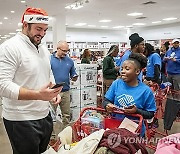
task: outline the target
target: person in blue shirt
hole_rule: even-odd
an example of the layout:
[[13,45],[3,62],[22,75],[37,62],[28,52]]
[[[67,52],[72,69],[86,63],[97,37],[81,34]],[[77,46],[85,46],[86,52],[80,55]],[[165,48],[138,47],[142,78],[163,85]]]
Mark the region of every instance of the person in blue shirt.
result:
[[[144,51],[144,39],[137,34],[138,33],[132,33],[134,34],[130,35],[130,37],[129,37],[131,49],[126,51],[122,57],[121,60],[120,69],[124,61],[128,59],[131,53],[143,53]],[[142,81],[142,72],[141,72],[138,77],[139,80]]]
[[[68,57],[67,53],[69,52],[69,47],[66,41],[59,41],[57,45],[57,51],[54,52],[51,56],[51,67],[55,80],[56,84],[60,83],[61,82],[65,82],[65,84],[63,87],[62,91],[60,92],[61,100],[60,107],[62,115],[63,128],[64,127],[65,127],[69,124],[70,118],[70,91],[69,93],[70,87],[70,80],[75,81],[77,80],[78,76],[75,70],[74,64],[73,60],[69,57]],[[56,110],[56,107],[55,108]]]
[[179,41],[180,43],[179,39],[175,39],[172,41],[173,47],[169,49],[166,53],[164,57],[164,62],[168,63],[167,64],[167,67],[168,81],[172,83],[172,85],[173,89],[178,90],[180,90],[180,52]]
[[161,83],[161,58],[159,54],[154,51],[154,47],[150,44],[149,43],[145,43],[145,47],[144,54],[146,56],[148,60],[146,70],[146,79],[147,81],[151,81],[159,84]]
[[167,77],[168,81],[172,84],[171,88],[173,89],[172,93],[167,96],[166,107],[165,106],[164,121],[164,129],[166,130],[170,130],[173,124],[174,119],[176,119],[176,117],[180,111],[180,94],[179,96],[180,90],[180,49],[179,45],[180,41],[179,39],[173,39],[172,43],[173,47],[170,48],[166,53],[164,57],[164,62],[166,62],[167,70]]
[[120,66],[121,62],[121,58],[119,54],[115,57],[113,57],[115,62],[116,66]]
[[[147,85],[142,82],[138,81],[138,76],[142,69],[146,67],[147,62],[147,58],[141,54],[139,53],[132,53],[126,61],[122,64],[121,73],[121,78],[114,81],[105,95],[105,97],[103,103],[104,107],[108,112],[112,112],[115,108],[123,108],[124,113],[133,114],[133,113],[140,114],[142,115],[144,119],[149,119],[153,118],[156,108],[154,96],[152,90]],[[145,127],[143,124],[143,126],[141,134],[143,137],[145,132]],[[115,115],[115,117],[119,118],[123,117],[119,115]]]

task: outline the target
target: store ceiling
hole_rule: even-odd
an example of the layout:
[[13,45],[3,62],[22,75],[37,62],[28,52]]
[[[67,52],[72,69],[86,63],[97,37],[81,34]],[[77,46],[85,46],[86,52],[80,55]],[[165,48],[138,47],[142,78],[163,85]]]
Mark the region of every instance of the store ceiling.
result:
[[[150,1],[150,0],[89,0],[89,3],[84,3],[83,8],[76,10],[68,10],[63,8],[68,5],[75,2],[77,0],[26,0],[26,3],[21,3],[20,0],[0,0],[0,22],[3,22],[0,25],[0,35],[2,36],[11,32],[15,32],[18,27],[18,24],[21,20],[22,14],[27,6],[39,7],[43,8],[47,11],[50,16],[55,16],[64,12],[66,16],[66,21],[67,27],[80,28],[92,28],[87,25],[95,25],[94,29],[112,29],[116,26],[131,26],[135,23],[146,23],[143,27],[147,26],[151,26],[171,23],[174,22],[180,22],[180,0],[151,0],[157,3],[155,4],[144,5],[143,3]],[[143,13],[143,15],[135,17],[127,16],[128,13],[132,13],[137,12]],[[161,19],[172,17],[178,18],[177,20],[169,21],[164,21]],[[102,23],[98,21],[104,19],[112,20],[108,23]],[[86,23],[86,26],[74,26],[78,23]],[[152,24],[153,21],[163,21],[160,23]],[[143,19],[135,19],[138,17],[147,17]],[[11,13],[12,9],[16,13]],[[109,26],[104,28],[100,26]],[[4,17],[8,17],[8,19],[4,19]],[[138,27],[134,25],[133,27]]]

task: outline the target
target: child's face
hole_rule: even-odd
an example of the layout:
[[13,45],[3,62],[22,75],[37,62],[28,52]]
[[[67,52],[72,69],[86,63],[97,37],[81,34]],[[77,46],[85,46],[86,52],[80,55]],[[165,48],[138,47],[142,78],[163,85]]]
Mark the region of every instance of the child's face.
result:
[[140,71],[137,67],[136,63],[135,62],[130,60],[128,60],[124,61],[124,62],[121,69],[121,77],[123,81],[127,82],[127,83],[132,81],[137,80],[137,77]]

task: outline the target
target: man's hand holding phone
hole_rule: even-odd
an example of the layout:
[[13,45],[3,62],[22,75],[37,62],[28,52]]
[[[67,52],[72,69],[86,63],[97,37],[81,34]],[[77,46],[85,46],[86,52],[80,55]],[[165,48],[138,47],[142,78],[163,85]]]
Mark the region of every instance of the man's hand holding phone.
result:
[[53,86],[51,89],[54,89],[65,85],[67,83],[64,82],[60,82],[62,83],[59,83]]

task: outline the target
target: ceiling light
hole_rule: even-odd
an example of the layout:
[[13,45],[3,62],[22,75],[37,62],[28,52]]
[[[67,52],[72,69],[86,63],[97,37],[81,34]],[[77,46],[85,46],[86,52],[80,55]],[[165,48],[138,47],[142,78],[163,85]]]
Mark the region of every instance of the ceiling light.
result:
[[111,28],[117,29],[125,27],[123,26],[116,26],[114,27]]
[[16,29],[17,32],[23,31],[20,29]]
[[145,23],[135,23],[132,25],[141,26],[145,25]]
[[108,28],[108,26],[100,26],[103,28]]
[[79,23],[75,24],[75,26],[83,26],[87,24],[88,23]]
[[176,20],[178,18],[171,17],[169,18],[164,18],[163,20],[167,21]]
[[9,19],[7,18],[9,17],[4,17],[5,20]]
[[128,26],[125,27],[127,28],[132,28],[134,26],[130,25]]
[[21,3],[26,3],[26,1],[21,1]]
[[11,33],[8,34],[13,35],[17,34],[15,33],[9,32]]
[[161,21],[155,21],[151,23],[153,23],[154,24],[163,22]]
[[109,20],[103,19],[105,20],[101,20],[98,22],[104,22],[102,23],[111,22],[111,20]]
[[142,13],[135,12],[133,13],[126,14],[129,16],[139,16],[144,14]]
[[3,35],[6,37],[10,37],[10,35]]
[[4,36],[0,38],[5,39],[8,38]]
[[88,25],[88,27],[96,27],[96,25]]
[[0,24],[3,24],[1,21]]
[[15,11],[10,11],[11,13],[15,13]]

